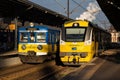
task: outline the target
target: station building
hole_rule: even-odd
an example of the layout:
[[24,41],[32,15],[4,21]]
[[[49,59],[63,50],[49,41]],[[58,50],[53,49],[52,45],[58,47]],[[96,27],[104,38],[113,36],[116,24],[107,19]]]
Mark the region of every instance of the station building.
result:
[[114,42],[120,42],[120,32],[111,32],[111,41]]

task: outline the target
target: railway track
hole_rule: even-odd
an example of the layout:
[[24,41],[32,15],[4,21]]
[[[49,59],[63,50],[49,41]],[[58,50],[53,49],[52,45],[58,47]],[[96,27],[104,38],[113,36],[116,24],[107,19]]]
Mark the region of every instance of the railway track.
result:
[[47,62],[43,64],[23,64],[7,68],[1,69],[0,70],[1,70],[0,73],[0,80],[54,80],[52,79],[56,80],[60,80],[61,79],[68,74],[79,69],[81,67],[70,67],[66,66],[64,67],[60,66],[56,66],[54,61],[51,61]]
[[[0,80],[62,80],[62,78],[67,78],[64,76],[66,76],[71,73],[74,72],[79,71],[79,72],[84,69],[87,65],[93,65],[93,66],[99,63],[97,59],[99,58],[94,58],[90,63],[84,64],[79,67],[67,66],[64,67],[55,65],[54,59],[53,61],[48,61],[42,64],[20,64],[16,66],[14,66],[7,68],[0,68]],[[101,56],[100,59],[113,61],[115,62],[119,60],[117,59],[116,59],[114,55],[104,55],[106,56]]]
[[46,77],[50,75],[55,73],[56,72],[57,72],[61,69],[63,69],[63,67],[59,67],[55,65],[54,61],[52,61],[42,64],[23,64],[16,66],[8,68],[2,69],[0,69],[1,70],[0,73],[0,80],[35,80],[44,79],[44,77]]

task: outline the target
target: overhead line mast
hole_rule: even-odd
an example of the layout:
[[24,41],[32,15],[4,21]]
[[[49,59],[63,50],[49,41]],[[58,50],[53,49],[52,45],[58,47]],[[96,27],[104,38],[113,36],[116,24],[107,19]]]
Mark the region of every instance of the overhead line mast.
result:
[[69,19],[69,0],[67,0],[67,16]]

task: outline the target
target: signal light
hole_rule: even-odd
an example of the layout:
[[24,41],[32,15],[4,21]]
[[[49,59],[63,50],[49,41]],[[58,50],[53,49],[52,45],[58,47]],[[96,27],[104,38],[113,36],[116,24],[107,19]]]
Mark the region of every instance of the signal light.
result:
[[34,23],[32,21],[30,24],[30,27],[33,27],[34,25]]
[[79,23],[73,23],[73,27],[78,27],[79,25]]

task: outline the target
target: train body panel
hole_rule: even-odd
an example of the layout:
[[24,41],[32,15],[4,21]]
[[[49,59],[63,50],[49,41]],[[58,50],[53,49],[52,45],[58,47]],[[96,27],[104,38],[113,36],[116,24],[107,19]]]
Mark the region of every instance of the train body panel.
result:
[[73,23],[77,23],[81,25],[80,26],[88,27],[89,22],[76,20],[76,21],[73,22],[71,21],[66,22],[64,26],[67,27],[69,27],[73,25]]
[[[61,52],[69,52],[67,51],[72,52],[84,52],[85,51],[90,52],[92,49],[92,47],[95,47],[92,45],[85,45],[84,42],[72,42],[74,43],[68,42],[63,43],[65,44],[61,44],[60,49]],[[93,46],[91,47],[89,46]]]
[[[19,49],[17,50],[21,53],[23,53],[23,55],[27,55],[28,52],[32,51],[36,52],[36,55],[42,55],[42,54],[38,54],[41,52],[42,53],[47,53],[51,51],[47,51],[50,49],[48,49],[48,45],[46,44],[37,44],[33,43],[35,44],[19,44]],[[26,45],[26,49],[24,50],[20,48],[24,45]],[[38,45],[42,45],[42,49],[40,50],[36,47],[38,47]],[[43,54],[44,55],[46,54]]]
[[[83,42],[79,43],[81,42],[75,42],[77,43],[73,42],[72,44],[69,42],[63,45],[61,43],[60,50],[61,61],[65,63],[66,61],[66,63],[69,62],[69,64],[74,62],[74,59],[76,59],[75,62],[76,64],[80,64],[85,62],[89,62],[92,58],[94,52],[95,54],[95,43],[93,42],[92,41],[91,45],[87,45]],[[97,47],[97,44],[96,45]]]

